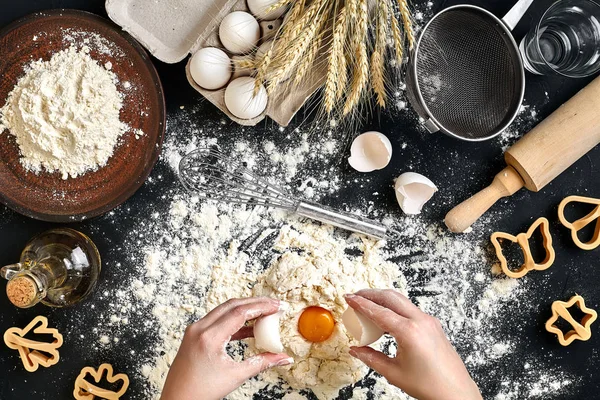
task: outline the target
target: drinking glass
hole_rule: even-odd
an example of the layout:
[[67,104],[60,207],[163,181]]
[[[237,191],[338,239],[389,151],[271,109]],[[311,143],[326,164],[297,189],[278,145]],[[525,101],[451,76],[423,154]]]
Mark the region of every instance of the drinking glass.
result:
[[552,73],[557,73],[564,76],[578,78],[592,75],[600,70],[600,4],[591,0],[559,0],[549,7],[537,25],[525,36],[520,45],[520,49],[526,69],[535,74],[542,75]]

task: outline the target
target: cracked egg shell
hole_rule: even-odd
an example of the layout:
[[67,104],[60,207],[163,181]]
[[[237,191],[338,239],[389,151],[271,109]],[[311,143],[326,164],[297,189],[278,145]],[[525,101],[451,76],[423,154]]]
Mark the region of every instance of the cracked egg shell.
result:
[[369,172],[385,168],[390,162],[392,154],[392,147],[390,141],[386,136],[379,132],[371,131],[362,134],[355,138],[351,147],[351,155],[348,161],[352,168],[360,172]]
[[395,182],[395,187],[396,197],[399,204],[404,213],[411,215],[420,214],[421,210],[425,203],[431,199],[434,193],[438,190],[434,183],[426,177],[420,174],[412,172],[408,172],[400,175]]
[[367,346],[377,341],[385,332],[371,321],[350,307],[342,314],[342,321],[348,332],[359,342],[359,346]]
[[253,330],[255,341],[255,346],[260,350],[261,350],[273,353],[282,353],[284,350],[280,335],[280,319],[288,308],[287,303],[281,302],[280,310],[277,313],[262,317],[256,320]]

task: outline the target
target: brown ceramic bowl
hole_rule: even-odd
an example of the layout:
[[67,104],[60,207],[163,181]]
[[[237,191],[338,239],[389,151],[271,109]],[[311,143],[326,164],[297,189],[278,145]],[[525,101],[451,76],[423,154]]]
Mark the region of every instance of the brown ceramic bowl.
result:
[[34,59],[49,60],[53,54],[74,44],[80,45],[89,37],[90,56],[102,65],[112,62],[112,71],[119,77],[118,89],[124,96],[120,119],[134,130],[141,129],[145,134],[137,139],[133,132],[124,133],[106,166],[76,178],[62,179],[59,173],[42,172],[38,174],[26,171],[19,162],[20,154],[15,138],[7,130],[0,134],[0,201],[17,212],[33,218],[55,222],[70,222],[101,215],[127,200],[143,183],[150,173],[159,156],[165,129],[165,108],[163,92],[159,77],[147,53],[132,37],[110,21],[90,13],[73,10],[53,10],[27,16],[9,25],[0,32],[0,108],[4,105],[8,95],[24,72],[24,68]]

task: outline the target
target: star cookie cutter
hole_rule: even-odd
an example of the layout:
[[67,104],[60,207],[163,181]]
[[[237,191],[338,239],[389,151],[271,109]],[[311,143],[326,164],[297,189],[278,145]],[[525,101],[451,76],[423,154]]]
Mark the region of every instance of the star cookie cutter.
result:
[[[600,246],[600,199],[578,196],[570,196],[561,201],[558,210],[559,221],[567,228],[571,230],[572,239],[578,247],[584,250],[592,250]],[[575,202],[596,205],[596,207],[587,215],[573,222],[568,221],[564,214],[565,207],[570,203],[574,203]],[[583,242],[579,239],[578,232],[596,220],[595,230],[592,239],[587,242]]]
[[[75,399],[80,400],[92,400],[96,399],[117,400],[124,395],[129,385],[129,379],[127,375],[122,373],[114,374],[112,364],[104,363],[96,370],[91,367],[86,367],[82,369],[76,380],[73,394]],[[113,384],[119,381],[123,381],[121,387],[116,391],[103,388],[98,385],[106,371],[106,382]],[[88,380],[88,375],[93,381]]]
[[[503,271],[508,277],[515,278],[521,278],[532,270],[544,270],[550,267],[554,263],[555,257],[555,251],[552,245],[552,239],[549,228],[550,225],[548,220],[542,217],[535,221],[531,226],[526,233],[521,233],[515,236],[502,232],[496,232],[492,234],[491,241],[494,247]],[[508,268],[508,262],[502,251],[501,240],[507,240],[518,244],[522,249],[524,256],[524,262],[518,270],[513,271]],[[543,239],[543,245],[546,251],[546,258],[540,263],[535,263],[529,243],[530,238],[539,226]]]
[[[597,315],[596,311],[586,307],[584,299],[579,295],[574,295],[568,302],[558,301],[554,301],[552,305],[552,316],[545,324],[546,330],[557,335],[559,342],[562,346],[567,346],[575,340],[588,341],[591,336],[591,324],[597,319]],[[574,320],[568,309],[576,304],[582,312],[586,314],[580,323]],[[574,328],[566,333],[554,325],[557,321],[560,316]]]
[[[63,337],[55,328],[48,328],[48,319],[43,316],[37,316],[23,329],[14,327],[7,330],[4,334],[4,342],[10,348],[18,351],[21,359],[25,368],[29,372],[35,372],[40,366],[49,367],[58,363],[60,357],[58,350],[63,344]],[[31,331],[36,334],[49,334],[53,336],[54,340],[50,343],[37,341],[24,337]]]

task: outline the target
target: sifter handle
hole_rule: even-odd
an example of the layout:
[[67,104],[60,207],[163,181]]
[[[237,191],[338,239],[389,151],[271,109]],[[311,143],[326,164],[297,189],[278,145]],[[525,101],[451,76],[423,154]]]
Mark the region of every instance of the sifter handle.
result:
[[502,19],[505,24],[512,32],[516,26],[529,8],[533,1],[534,0],[519,0],[511,9]]
[[349,214],[337,212],[315,203],[300,202],[297,207],[296,213],[301,216],[306,217],[350,231],[363,234],[378,239],[385,239],[398,240],[398,233],[388,228],[379,222]]

